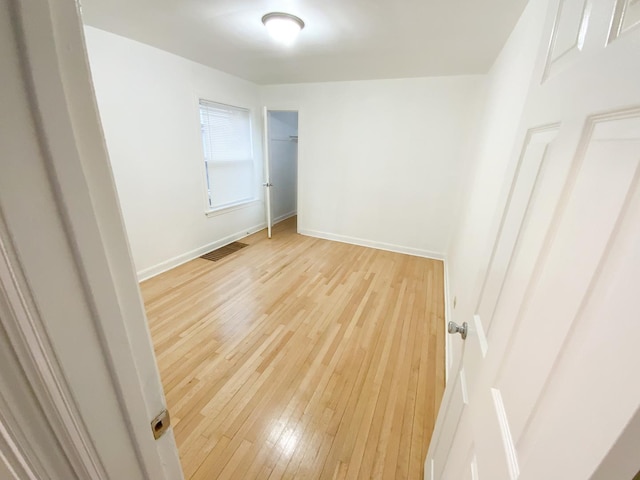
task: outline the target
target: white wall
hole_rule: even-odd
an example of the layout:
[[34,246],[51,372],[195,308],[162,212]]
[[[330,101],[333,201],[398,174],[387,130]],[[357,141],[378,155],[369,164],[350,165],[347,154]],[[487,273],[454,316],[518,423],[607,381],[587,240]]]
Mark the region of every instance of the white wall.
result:
[[251,83],[152,47],[91,27],[85,27],[88,51],[103,127],[134,260],[140,278],[149,277],[264,226],[264,207],[261,200],[247,207],[209,218],[205,216],[205,181],[198,112],[198,97],[251,109],[254,132],[254,154],[256,161],[256,195],[262,199],[262,162],[259,88]]
[[298,228],[301,233],[422,255],[440,257],[445,255],[458,219],[467,140],[471,132],[484,80],[482,76],[447,77],[266,86],[262,90],[263,103],[272,109],[294,109],[299,111],[299,161]]
[[[450,301],[457,297],[457,305],[454,310],[450,304],[451,319],[459,323],[472,319],[479,290],[479,282],[488,265],[495,223],[498,212],[500,195],[509,165],[515,158],[514,143],[530,84],[544,24],[547,2],[530,2],[489,73],[483,111],[471,150],[468,174],[465,180],[465,194],[463,212],[449,250],[448,260],[449,288]],[[460,346],[461,342],[452,342],[453,347]],[[457,355],[456,351],[450,357],[451,362]]]
[[297,209],[297,143],[289,137],[298,135],[298,116],[297,112],[277,111],[269,112],[269,138],[270,180],[273,185],[271,189],[271,202],[273,219],[274,223],[289,217],[296,213]]
[[259,87],[251,83],[132,40],[86,26],[87,44],[105,135],[135,263],[140,278],[148,277],[257,229],[264,225],[264,206],[262,202],[215,217],[206,218],[203,165],[197,108],[198,97],[248,108],[253,112],[257,196],[263,199],[260,107],[299,110],[298,201],[299,228],[302,233],[427,256],[444,257],[459,217],[468,141],[472,134],[484,83],[484,76],[469,76],[346,82]]

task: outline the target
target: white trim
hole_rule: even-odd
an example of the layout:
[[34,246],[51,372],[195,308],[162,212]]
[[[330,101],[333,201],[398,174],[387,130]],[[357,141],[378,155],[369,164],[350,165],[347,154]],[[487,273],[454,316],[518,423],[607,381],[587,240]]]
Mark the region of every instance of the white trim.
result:
[[[50,224],[42,226],[44,234],[50,232],[59,239],[58,250],[71,255],[59,257],[53,264],[66,266],[64,281],[78,286],[71,294],[70,311],[80,322],[82,334],[73,346],[60,353],[67,340],[56,329],[57,339],[48,332],[73,396],[82,414],[77,420],[84,423],[108,475],[126,461],[131,471],[126,473],[130,479],[181,480],[183,476],[172,430],[156,441],[150,433],[149,422],[166,404],[141,301],[99,120],[85,48],[78,3],[47,0],[40,2],[14,2],[17,11],[14,20],[19,37],[21,59],[34,121],[42,155],[40,161],[29,162],[30,182],[52,197]],[[39,271],[34,258],[27,253],[38,250],[23,239],[34,236],[28,224],[14,220],[20,216],[12,215],[12,222],[6,221],[13,240],[21,246],[21,262],[25,271]],[[31,272],[26,278],[44,320],[59,321],[62,309],[52,309],[51,292],[56,289],[39,280],[35,289],[31,279],[37,277]],[[85,369],[95,368],[100,380],[91,386],[67,366],[75,354],[90,347]],[[5,212],[38,213],[43,196],[37,195],[31,200],[24,201],[25,195],[6,196]],[[113,451],[126,452],[127,457],[120,460],[104,456],[100,449],[108,440],[107,434],[132,444],[115,446]],[[95,403],[108,407],[98,415],[88,415],[91,395],[97,397],[102,397]]]
[[491,393],[502,437],[510,476],[511,480],[516,480],[519,476],[520,472],[517,455],[517,452],[510,429],[508,419],[500,390],[491,387]]
[[27,461],[16,444],[16,443],[0,419],[0,461],[2,461],[13,476],[15,480],[27,479],[28,480],[37,480],[37,477],[33,471],[29,466]]
[[254,206],[263,203],[260,199],[255,198],[252,199],[233,204],[231,205],[223,206],[205,211],[205,217],[213,217],[229,213],[235,211]]
[[[296,196],[296,214],[300,219],[305,217],[304,206],[301,200],[301,173],[304,169],[304,157],[303,153],[304,137],[301,133],[303,123],[302,122],[303,115],[301,107],[297,104],[292,106],[287,107],[282,105],[271,107],[267,102],[265,107],[267,112],[288,112],[297,113],[298,117],[298,132],[297,155]],[[302,233],[298,228],[297,233]]]
[[208,252],[229,244],[261,230],[267,227],[264,222],[262,223],[235,233],[182,254],[169,259],[158,264],[140,271],[137,273],[138,281],[142,282],[194,259]]
[[444,332],[445,337],[444,341],[445,345],[445,386],[448,382],[452,359],[451,350],[451,335],[447,334],[448,321],[450,320],[450,281],[448,265],[448,260],[443,258],[444,266]]
[[461,394],[463,403],[465,406],[469,404],[469,400],[468,389],[466,379],[466,373],[464,368],[463,367],[460,369],[459,376],[461,388]]
[[445,261],[446,255],[442,253],[435,252],[427,250],[393,244],[371,240],[336,234],[306,229],[299,229],[298,233],[308,236],[345,243],[399,253],[438,260]]
[[294,211],[281,215],[278,217],[273,219],[273,225],[274,225],[283,221],[287,219],[297,215],[297,211],[295,209]]
[[479,475],[476,455],[473,455],[473,457],[471,463],[471,476],[472,480],[479,480]]
[[[94,446],[81,420],[61,368],[57,360],[43,324],[25,281],[15,254],[9,241],[7,231],[2,218],[0,218],[0,290],[9,305],[9,309],[0,321],[3,325],[12,344],[21,347],[14,350],[21,367],[25,373],[42,409],[57,433],[58,440],[76,470],[91,479],[104,479],[106,476]],[[27,356],[20,353],[28,352]]]
[[488,343],[482,322],[479,315],[475,314],[473,318],[475,330],[481,350],[481,352],[483,359],[486,357],[488,349]]
[[272,215],[271,192],[270,185],[271,185],[269,132],[269,115],[267,107],[265,105],[262,109],[262,115],[263,167],[264,188],[265,208],[267,231],[267,235],[269,239],[272,237],[272,230],[273,222]]
[[268,112],[282,112],[295,113],[299,113],[299,108],[276,108],[266,107]]

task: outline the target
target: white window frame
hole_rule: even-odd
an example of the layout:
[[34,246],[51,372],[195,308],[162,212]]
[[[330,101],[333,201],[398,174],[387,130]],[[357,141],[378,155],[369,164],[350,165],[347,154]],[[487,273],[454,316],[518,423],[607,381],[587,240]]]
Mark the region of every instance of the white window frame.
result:
[[[203,183],[205,207],[205,216],[211,217],[223,214],[248,207],[259,203],[256,186],[256,175],[255,152],[253,141],[253,114],[252,109],[248,108],[212,100],[202,96],[198,96],[197,100],[199,134],[202,156],[204,162],[203,177]],[[228,161],[211,162],[207,162],[207,158],[202,137],[201,108],[202,102],[247,112],[249,121],[249,142],[250,156],[249,160],[238,162],[244,165],[251,164],[251,197],[235,202],[216,206],[211,206],[209,190],[209,174],[208,169],[209,163],[228,164]]]

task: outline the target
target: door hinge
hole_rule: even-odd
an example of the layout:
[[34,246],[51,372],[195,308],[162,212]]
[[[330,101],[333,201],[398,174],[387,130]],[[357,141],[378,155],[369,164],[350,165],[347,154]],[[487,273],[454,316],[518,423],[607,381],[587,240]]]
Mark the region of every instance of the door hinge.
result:
[[152,432],[156,440],[160,438],[170,426],[170,418],[169,411],[165,409],[157,416],[152,420],[151,425]]

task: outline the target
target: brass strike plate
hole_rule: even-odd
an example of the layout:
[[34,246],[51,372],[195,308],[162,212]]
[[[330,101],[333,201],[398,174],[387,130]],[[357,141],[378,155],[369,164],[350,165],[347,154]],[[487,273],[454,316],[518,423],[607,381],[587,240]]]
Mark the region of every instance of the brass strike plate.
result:
[[151,425],[152,432],[156,440],[160,438],[170,426],[170,416],[168,410],[163,410],[159,415],[152,420]]

